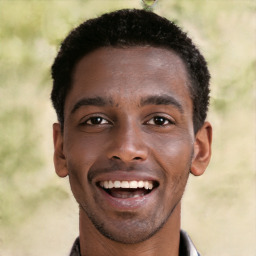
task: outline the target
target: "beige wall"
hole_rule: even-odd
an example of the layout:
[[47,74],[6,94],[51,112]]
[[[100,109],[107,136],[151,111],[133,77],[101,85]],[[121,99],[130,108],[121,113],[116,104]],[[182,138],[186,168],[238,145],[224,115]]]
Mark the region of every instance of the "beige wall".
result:
[[[55,256],[67,255],[73,241],[78,234],[78,209],[69,191],[68,181],[56,177],[52,162],[52,148],[51,127],[56,118],[49,99],[51,84],[49,70],[59,43],[71,28],[87,18],[95,17],[104,12],[120,8],[141,8],[139,0],[60,1],[6,1],[0,0],[0,150],[0,255],[6,256],[41,255]],[[187,31],[207,58],[212,76],[212,106],[208,119],[212,122],[214,131],[213,157],[207,172],[201,177],[191,177],[183,201],[182,226],[191,236],[195,244],[204,256],[228,256],[255,255],[256,218],[255,191],[255,161],[253,153],[255,146],[255,111],[253,88],[255,84],[255,61],[256,57],[255,40],[255,1],[229,0],[225,1],[215,0],[159,0],[156,12],[175,21]]]

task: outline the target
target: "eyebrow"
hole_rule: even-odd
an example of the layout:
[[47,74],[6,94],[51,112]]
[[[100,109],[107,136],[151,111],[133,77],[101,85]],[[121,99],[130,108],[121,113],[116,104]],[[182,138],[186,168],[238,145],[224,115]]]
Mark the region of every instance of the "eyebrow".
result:
[[[182,106],[174,97],[167,95],[161,95],[157,96],[153,95],[155,96],[149,96],[141,99],[140,104],[141,108],[142,107],[146,105],[171,105],[175,107],[182,113],[184,113],[183,107]],[[111,98],[107,99],[105,99],[101,97],[94,97],[92,98],[83,98],[77,102],[74,106],[71,111],[71,115],[72,114],[77,111],[80,107],[85,106],[90,106],[88,105],[95,106],[104,106],[108,105],[113,106],[113,101]]]
[[92,98],[83,98],[76,103],[73,107],[71,111],[71,115],[72,114],[80,108],[80,107],[85,106],[91,105],[94,106],[100,106],[113,105],[113,103],[112,99],[105,99],[101,97],[96,97]]
[[171,105],[178,109],[181,113],[184,113],[184,110],[181,104],[178,100],[173,97],[169,95],[156,95],[158,96],[152,95],[154,96],[149,96],[142,99],[140,103],[140,106],[151,105]]

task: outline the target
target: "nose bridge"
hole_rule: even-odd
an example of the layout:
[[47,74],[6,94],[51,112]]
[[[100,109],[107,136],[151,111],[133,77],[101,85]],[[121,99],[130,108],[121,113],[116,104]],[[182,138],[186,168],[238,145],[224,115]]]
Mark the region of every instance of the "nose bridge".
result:
[[117,126],[115,130],[112,132],[114,133],[113,140],[110,147],[109,154],[109,158],[113,158],[123,160],[121,161],[127,162],[137,160],[145,160],[147,157],[147,153],[148,153],[146,145],[142,138],[142,132],[139,126],[140,125],[136,123],[136,121],[131,118],[127,118],[127,120],[123,123]]

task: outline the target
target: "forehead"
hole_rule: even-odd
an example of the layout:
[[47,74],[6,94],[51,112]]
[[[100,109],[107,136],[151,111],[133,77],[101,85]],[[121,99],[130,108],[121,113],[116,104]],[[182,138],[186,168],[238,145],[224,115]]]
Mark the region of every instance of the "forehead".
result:
[[131,99],[135,100],[143,95],[150,94],[175,94],[176,96],[190,98],[189,89],[189,81],[185,65],[182,60],[177,54],[170,50],[148,46],[135,46],[137,47],[121,48],[106,47],[98,49],[83,57],[77,64],[74,70],[71,89],[67,97],[67,101],[78,99],[80,97],[96,97],[100,95],[109,95],[122,100]]

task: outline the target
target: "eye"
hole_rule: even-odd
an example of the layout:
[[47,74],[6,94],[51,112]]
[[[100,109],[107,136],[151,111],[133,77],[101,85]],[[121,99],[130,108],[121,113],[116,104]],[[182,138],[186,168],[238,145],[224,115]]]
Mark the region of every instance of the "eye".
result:
[[171,120],[161,116],[156,116],[152,118],[147,122],[147,124],[160,126],[164,126],[174,124],[174,121],[171,121]]
[[89,125],[95,125],[108,124],[109,122],[105,119],[99,116],[94,116],[96,117],[91,117],[82,123],[82,124]]

